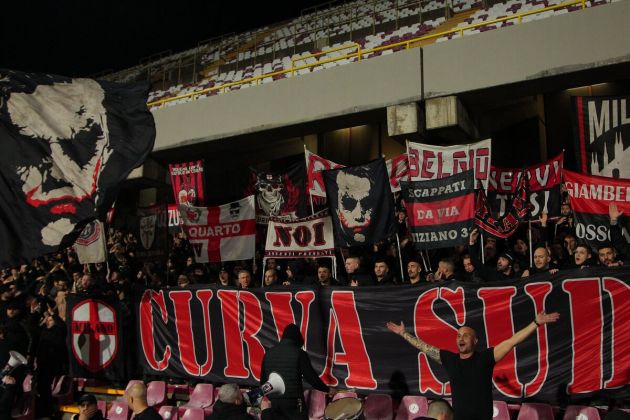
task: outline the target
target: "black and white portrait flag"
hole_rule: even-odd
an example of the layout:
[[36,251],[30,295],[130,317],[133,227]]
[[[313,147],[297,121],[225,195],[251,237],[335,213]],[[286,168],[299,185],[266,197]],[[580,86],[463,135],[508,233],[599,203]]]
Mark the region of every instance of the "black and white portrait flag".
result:
[[41,74],[29,74],[0,69],[0,142],[4,151],[0,156],[0,241],[3,245],[0,257],[2,263],[14,263],[23,258],[30,259],[72,244],[87,222],[96,218],[103,220],[114,202],[119,185],[134,168],[142,164],[153,147],[155,130],[153,118],[146,105],[148,86],[144,84],[122,84]]

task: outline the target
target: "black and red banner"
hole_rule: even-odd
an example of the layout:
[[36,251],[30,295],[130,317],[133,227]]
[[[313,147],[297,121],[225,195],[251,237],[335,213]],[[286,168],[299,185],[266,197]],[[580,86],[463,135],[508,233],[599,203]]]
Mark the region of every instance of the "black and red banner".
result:
[[66,319],[69,326],[67,341],[70,352],[70,372],[73,377],[82,377],[106,379],[112,381],[117,381],[125,379],[125,357],[120,306],[116,297],[91,298],[86,295],[69,294],[66,298],[67,305]]
[[470,170],[444,178],[424,181],[401,181],[401,187],[405,201],[411,238],[416,248],[423,249],[446,248],[467,244],[469,232],[474,223],[475,213],[474,171]]
[[205,190],[204,161],[202,160],[181,163],[169,164],[169,169],[175,202],[176,204],[196,206],[203,206],[205,203]]
[[537,218],[541,213],[546,213],[550,216],[560,216],[561,196],[560,188],[562,181],[563,153],[546,162],[523,169],[491,167],[487,197],[493,213],[499,216],[504,215],[510,202],[517,190],[518,181],[523,173],[529,181],[529,190],[528,200],[532,207],[530,217]]
[[135,256],[141,260],[155,260],[166,256],[167,252],[168,220],[168,215],[166,206],[162,205],[155,205],[147,207],[140,207],[137,209],[136,232],[136,237],[139,238]]
[[297,323],[305,337],[305,347],[316,370],[327,384],[344,389],[355,388],[361,393],[389,392],[393,376],[403,379],[411,394],[449,395],[450,389],[444,369],[385,328],[386,321],[404,322],[408,330],[433,346],[457,352],[456,335],[459,326],[470,325],[478,331],[479,349],[497,345],[531,322],[539,311],[560,312],[560,321],[540,328],[505,357],[494,369],[494,399],[532,398],[553,402],[568,394],[587,394],[602,390],[624,397],[630,396],[630,337],[627,333],[630,323],[630,267],[601,269],[591,268],[561,272],[552,277],[547,273],[512,282],[473,284],[454,281],[437,285],[347,288],[310,288],[298,286],[271,292],[266,289],[219,289],[214,286],[144,291],[137,305],[139,355],[146,374],[253,385],[258,382],[264,351],[277,343],[286,324]]
[[483,189],[478,190],[476,202],[476,216],[475,223],[483,230],[499,238],[506,238],[512,235],[519,225],[519,223],[527,218],[533,206],[528,200],[528,182],[526,176],[520,176],[518,182],[515,193],[512,198],[506,211],[502,216],[494,216],[486,195]]
[[598,97],[591,97],[577,96],[572,98],[575,143],[578,166],[582,173],[617,178],[630,178],[630,96]]
[[[630,214],[630,180],[621,180],[612,178],[586,175],[564,170],[564,181],[569,197],[575,220],[575,230],[577,238],[587,243],[594,248],[611,241],[609,223],[609,205],[614,202],[623,214]],[[621,227],[625,238],[629,237],[625,227]]]

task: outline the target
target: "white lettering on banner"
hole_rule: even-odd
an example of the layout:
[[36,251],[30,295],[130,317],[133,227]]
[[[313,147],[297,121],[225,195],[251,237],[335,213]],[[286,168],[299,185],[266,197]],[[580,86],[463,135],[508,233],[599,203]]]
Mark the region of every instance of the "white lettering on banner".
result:
[[204,172],[203,167],[200,166],[202,165],[193,165],[195,166],[177,167],[172,167],[171,170],[171,175],[177,176],[182,175],[186,175],[194,173],[202,173]]
[[600,201],[630,202],[630,187],[606,185],[581,184],[568,181],[564,181],[568,192],[572,198]]
[[231,224],[226,224],[214,226],[187,226],[187,234],[190,239],[195,239],[212,237],[219,236],[233,236],[239,234],[241,230],[241,225],[238,223]]
[[608,227],[604,225],[596,225],[592,224],[576,223],[575,229],[577,238],[583,240],[604,242],[610,240],[610,233]]
[[410,196],[418,198],[424,197],[428,197],[438,195],[448,194],[465,190],[465,180],[463,180],[444,186],[430,188],[418,189],[409,189],[408,191]]
[[[599,114],[597,111],[597,101],[591,100],[588,101],[589,127],[590,143],[592,143],[603,134],[610,130],[618,127],[622,125],[630,124],[630,115],[627,115],[627,99],[609,99],[601,101],[601,106]],[[612,113],[612,122],[611,120]]]
[[433,232],[411,233],[413,242],[433,242],[449,240],[453,240],[457,239],[458,235],[457,230],[451,229],[453,230],[448,230]]

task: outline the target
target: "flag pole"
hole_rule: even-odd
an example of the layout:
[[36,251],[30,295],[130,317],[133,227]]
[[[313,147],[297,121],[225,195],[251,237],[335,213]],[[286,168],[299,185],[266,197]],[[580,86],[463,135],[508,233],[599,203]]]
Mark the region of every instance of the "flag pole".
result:
[[480,243],[481,255],[482,263],[485,264],[485,252],[484,241],[484,237],[482,232],[480,232]]
[[532,229],[531,220],[529,220],[528,223],[528,230],[529,248],[529,252],[530,268],[533,264],[533,259],[532,240],[532,234],[531,227]]
[[402,283],[402,279],[404,278],[403,266],[402,255],[400,244],[399,235],[397,232],[396,237],[398,249],[398,254],[400,267],[401,281]]

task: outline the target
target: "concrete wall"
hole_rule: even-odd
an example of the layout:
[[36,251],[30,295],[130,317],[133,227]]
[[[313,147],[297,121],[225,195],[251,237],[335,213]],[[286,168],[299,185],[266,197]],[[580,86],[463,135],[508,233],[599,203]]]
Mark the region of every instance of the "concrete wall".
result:
[[322,120],[332,117],[383,108],[390,105],[532,80],[613,64],[630,62],[630,26],[627,21],[630,14],[630,1],[625,1],[584,10],[427,46],[366,60],[313,73],[160,109],[154,111],[157,129],[156,151],[262,131],[269,129]]

